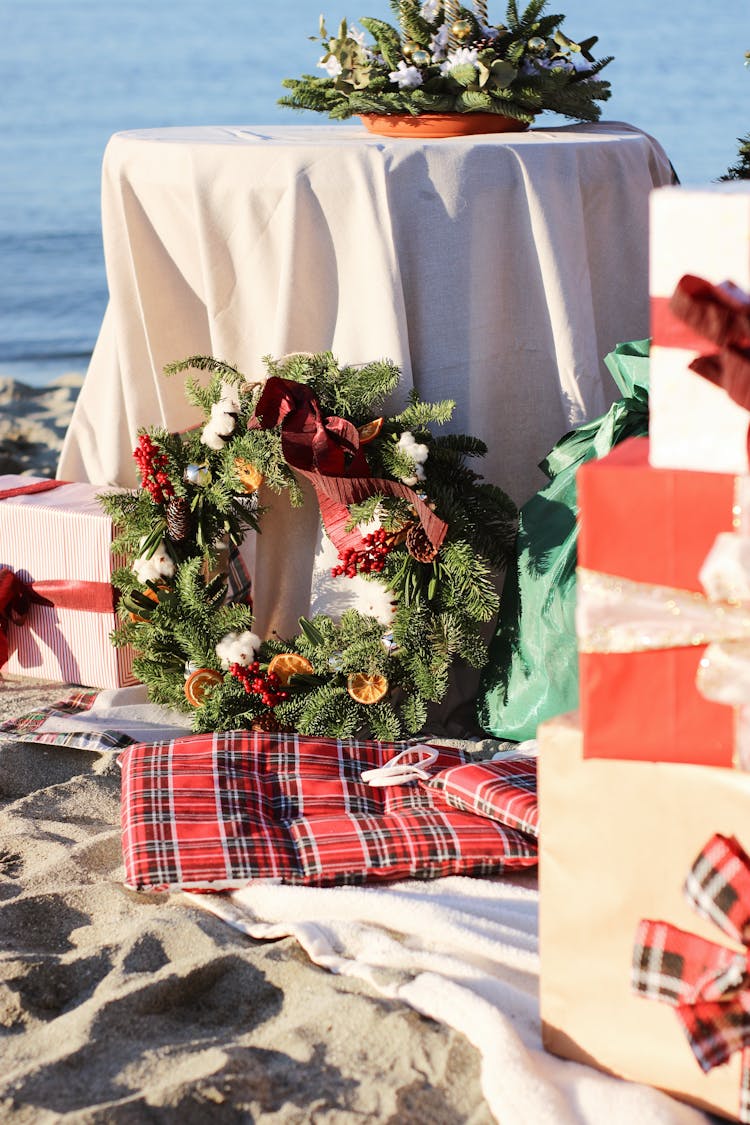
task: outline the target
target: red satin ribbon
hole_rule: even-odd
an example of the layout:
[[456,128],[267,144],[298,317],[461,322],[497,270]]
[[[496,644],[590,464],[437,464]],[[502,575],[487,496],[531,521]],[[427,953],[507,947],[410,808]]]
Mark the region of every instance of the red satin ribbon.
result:
[[0,490],[0,501],[21,495],[38,493],[51,490],[69,483],[69,482],[58,480],[45,479],[32,483],[7,489]]
[[271,428],[280,424],[282,448],[287,463],[310,481],[315,489],[326,531],[337,548],[360,545],[362,537],[356,528],[348,533],[344,528],[349,519],[348,506],[375,495],[401,496],[412,505],[432,546],[438,550],[447,532],[447,526],[408,485],[393,480],[373,478],[359,442],[359,433],[352,424],[336,416],[323,417],[315,393],[304,384],[274,376],[266,383],[248,428]]

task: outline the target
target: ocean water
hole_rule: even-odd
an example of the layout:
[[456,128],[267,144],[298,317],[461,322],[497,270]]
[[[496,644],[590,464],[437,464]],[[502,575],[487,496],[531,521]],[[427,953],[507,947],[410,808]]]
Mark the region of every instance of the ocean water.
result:
[[[300,120],[293,112],[276,106],[283,77],[313,71],[320,47],[307,37],[316,34],[320,7],[309,0],[277,0],[273,5],[251,0],[129,0],[125,5],[95,0],[0,0],[0,248],[0,372],[40,386],[69,370],[85,371],[107,301],[99,216],[100,164],[108,136],[125,129],[186,124],[269,124]],[[665,147],[683,183],[706,183],[719,177],[736,158],[737,138],[750,132],[750,69],[744,66],[744,51],[750,48],[750,2],[728,0],[712,9],[702,0],[609,0],[552,0],[548,11],[566,11],[565,30],[575,40],[598,34],[596,53],[616,56],[604,75],[612,82],[613,96],[603,108],[603,119],[627,121],[654,135]],[[392,19],[388,0],[321,0],[331,28],[345,15],[353,22],[362,15]],[[499,23],[505,12],[504,0],[490,1],[490,18]],[[306,113],[311,124],[323,119]]]

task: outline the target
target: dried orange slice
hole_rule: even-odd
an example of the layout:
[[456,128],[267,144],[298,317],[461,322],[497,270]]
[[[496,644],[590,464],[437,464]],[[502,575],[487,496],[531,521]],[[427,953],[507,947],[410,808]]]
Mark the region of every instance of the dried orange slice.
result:
[[383,416],[375,419],[358,427],[359,438],[360,444],[366,444],[374,439],[381,432],[384,422]]
[[[139,592],[151,600],[158,605],[159,599],[157,591],[150,587],[146,587],[145,589]],[[130,620],[135,623],[142,623],[147,621],[149,619],[131,611],[130,614]],[[167,586],[159,583],[158,590],[168,590]]]
[[386,677],[378,673],[350,673],[347,680],[347,690],[350,696],[358,702],[368,706],[382,700],[389,690],[389,684]]
[[313,673],[314,669],[309,660],[300,654],[292,652],[277,654],[271,660],[268,667],[268,673],[277,675],[283,687],[287,685],[293,675],[300,673]]
[[241,483],[247,492],[251,493],[257,491],[260,487],[264,479],[263,475],[249,460],[242,458],[236,458],[234,462],[234,467],[237,475]]
[[185,683],[184,691],[188,701],[194,708],[203,705],[207,691],[215,685],[222,682],[223,678],[222,674],[216,670],[207,668],[199,668],[191,673]]

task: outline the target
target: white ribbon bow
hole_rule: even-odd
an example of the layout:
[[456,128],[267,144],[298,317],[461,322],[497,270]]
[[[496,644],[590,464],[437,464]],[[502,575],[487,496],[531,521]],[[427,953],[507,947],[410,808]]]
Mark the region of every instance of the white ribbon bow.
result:
[[[361,780],[374,787],[381,787],[404,784],[416,780],[429,780],[431,775],[426,768],[434,764],[438,757],[438,750],[423,744],[418,744],[408,747],[398,753],[382,767],[362,771]],[[416,762],[406,761],[409,757],[417,754]]]

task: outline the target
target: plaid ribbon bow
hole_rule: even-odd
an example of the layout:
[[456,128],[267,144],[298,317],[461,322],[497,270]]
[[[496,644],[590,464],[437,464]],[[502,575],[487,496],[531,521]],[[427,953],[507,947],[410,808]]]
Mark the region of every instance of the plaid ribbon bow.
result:
[[715,923],[728,936],[745,947],[741,953],[675,927],[668,922],[643,919],[638,925],[633,953],[631,988],[638,995],[672,1004],[682,1024],[695,1057],[704,1072],[728,1062],[734,1051],[742,1050],[742,1071],[738,1120],[750,1124],[750,973],[748,966],[750,939],[750,859],[734,837],[713,836],[702,850],[688,874],[683,889],[689,903],[699,914]]

